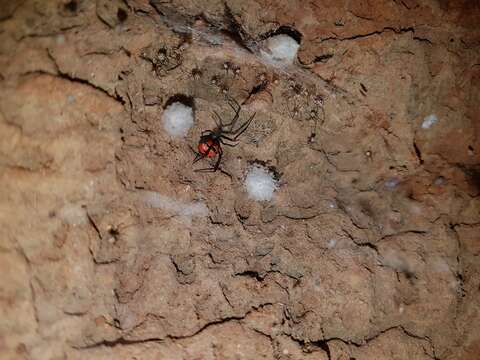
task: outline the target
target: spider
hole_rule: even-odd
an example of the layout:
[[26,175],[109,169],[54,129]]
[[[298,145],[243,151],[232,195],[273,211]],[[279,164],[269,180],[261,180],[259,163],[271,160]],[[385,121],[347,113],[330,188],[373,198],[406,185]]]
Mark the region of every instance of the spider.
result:
[[194,170],[198,172],[216,172],[219,168],[222,159],[223,153],[222,145],[233,147],[238,145],[238,139],[246,130],[256,114],[255,112],[249,119],[236,128],[241,107],[236,100],[227,96],[227,102],[234,112],[234,118],[229,122],[224,124],[219,114],[215,111],[213,111],[216,118],[214,118],[216,126],[213,130],[206,130],[202,132],[196,151],[192,148],[195,155],[194,164],[201,159],[218,157],[214,167]]

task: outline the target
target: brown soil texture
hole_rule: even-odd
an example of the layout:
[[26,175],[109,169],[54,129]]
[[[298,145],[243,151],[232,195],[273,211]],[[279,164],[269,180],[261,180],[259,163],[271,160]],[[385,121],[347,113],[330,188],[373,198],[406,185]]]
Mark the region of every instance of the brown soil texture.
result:
[[[283,0],[50,0],[0,1],[0,359],[169,359],[173,360],[254,359],[362,360],[367,359],[480,359],[480,2],[473,0],[323,0],[305,1]],[[242,103],[241,121],[257,113],[237,148],[226,148],[221,173],[194,172],[197,166],[209,165],[206,159],[192,166],[193,152],[202,130],[214,128],[214,109],[223,119],[233,116],[225,95]],[[275,173],[279,186],[271,201],[251,201],[243,185],[246,172],[252,164],[261,164]],[[273,34],[288,34],[301,43],[295,64],[281,67],[260,57],[263,41]],[[186,138],[170,138],[160,120],[165,107],[176,99],[193,105],[195,122]]]

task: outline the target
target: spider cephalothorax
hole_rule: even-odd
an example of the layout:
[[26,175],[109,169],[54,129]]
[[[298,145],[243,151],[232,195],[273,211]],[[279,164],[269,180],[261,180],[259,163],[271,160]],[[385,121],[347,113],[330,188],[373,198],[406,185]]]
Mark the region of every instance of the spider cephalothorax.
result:
[[198,151],[194,151],[195,155],[194,163],[204,158],[213,158],[217,157],[217,161],[213,167],[195,170],[197,171],[210,172],[214,172],[218,170],[220,165],[223,153],[222,145],[233,147],[238,145],[238,139],[249,126],[255,115],[255,113],[246,121],[238,127],[236,125],[238,121],[241,108],[237,101],[231,98],[227,97],[227,101],[234,112],[234,118],[229,122],[224,124],[218,113],[214,111],[216,127],[212,130],[207,130],[202,132],[197,148]]

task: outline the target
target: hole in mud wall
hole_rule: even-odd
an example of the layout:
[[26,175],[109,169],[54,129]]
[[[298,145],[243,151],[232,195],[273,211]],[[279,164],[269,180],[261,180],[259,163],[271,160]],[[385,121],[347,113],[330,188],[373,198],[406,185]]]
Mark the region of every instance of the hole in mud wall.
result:
[[123,9],[122,8],[118,8],[117,13],[117,17],[119,21],[119,22],[123,22],[127,20],[128,16],[127,12]]
[[466,176],[468,180],[467,180],[473,187],[479,191],[480,191],[480,167],[465,167],[462,169]]
[[299,44],[301,44],[302,36],[302,34],[298,31],[292,27],[284,25],[273,31],[267,33],[262,36],[262,39],[266,39],[270,37],[283,34],[288,36],[292,38]]
[[282,175],[277,169],[276,167],[268,164],[268,161],[264,161],[256,159],[257,160],[251,160],[247,161],[247,162],[250,168],[251,167],[257,165],[258,165],[266,169],[273,174],[273,179],[278,182],[280,179]]
[[194,99],[193,97],[182,94],[175,94],[168,99],[164,106],[164,109],[174,103],[179,102],[185,105],[191,107],[194,111],[195,109]]
[[67,11],[74,13],[76,12],[78,8],[78,4],[76,0],[71,0],[64,4],[64,9]]

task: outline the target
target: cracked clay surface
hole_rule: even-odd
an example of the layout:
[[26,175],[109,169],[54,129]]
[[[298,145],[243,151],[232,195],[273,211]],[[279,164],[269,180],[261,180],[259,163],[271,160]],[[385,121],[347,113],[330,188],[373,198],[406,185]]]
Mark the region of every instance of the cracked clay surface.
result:
[[[410,359],[431,360],[478,359],[480,351],[480,27],[480,4],[465,0],[324,1],[218,0],[51,0],[22,0],[0,4],[0,359],[128,359],[219,360],[224,359],[331,360]],[[221,174],[195,173],[190,145],[195,147],[202,130],[214,128],[213,109],[226,119],[232,116],[225,93],[242,103],[241,120],[256,112],[256,117],[236,148],[226,148]],[[193,105],[195,121],[186,138],[170,138],[159,119],[171,99],[186,99]],[[243,183],[247,169],[255,163],[268,167],[279,181],[272,201],[258,202],[249,199]],[[264,39],[279,32],[293,36],[301,43],[295,64],[281,67],[260,55]]]

